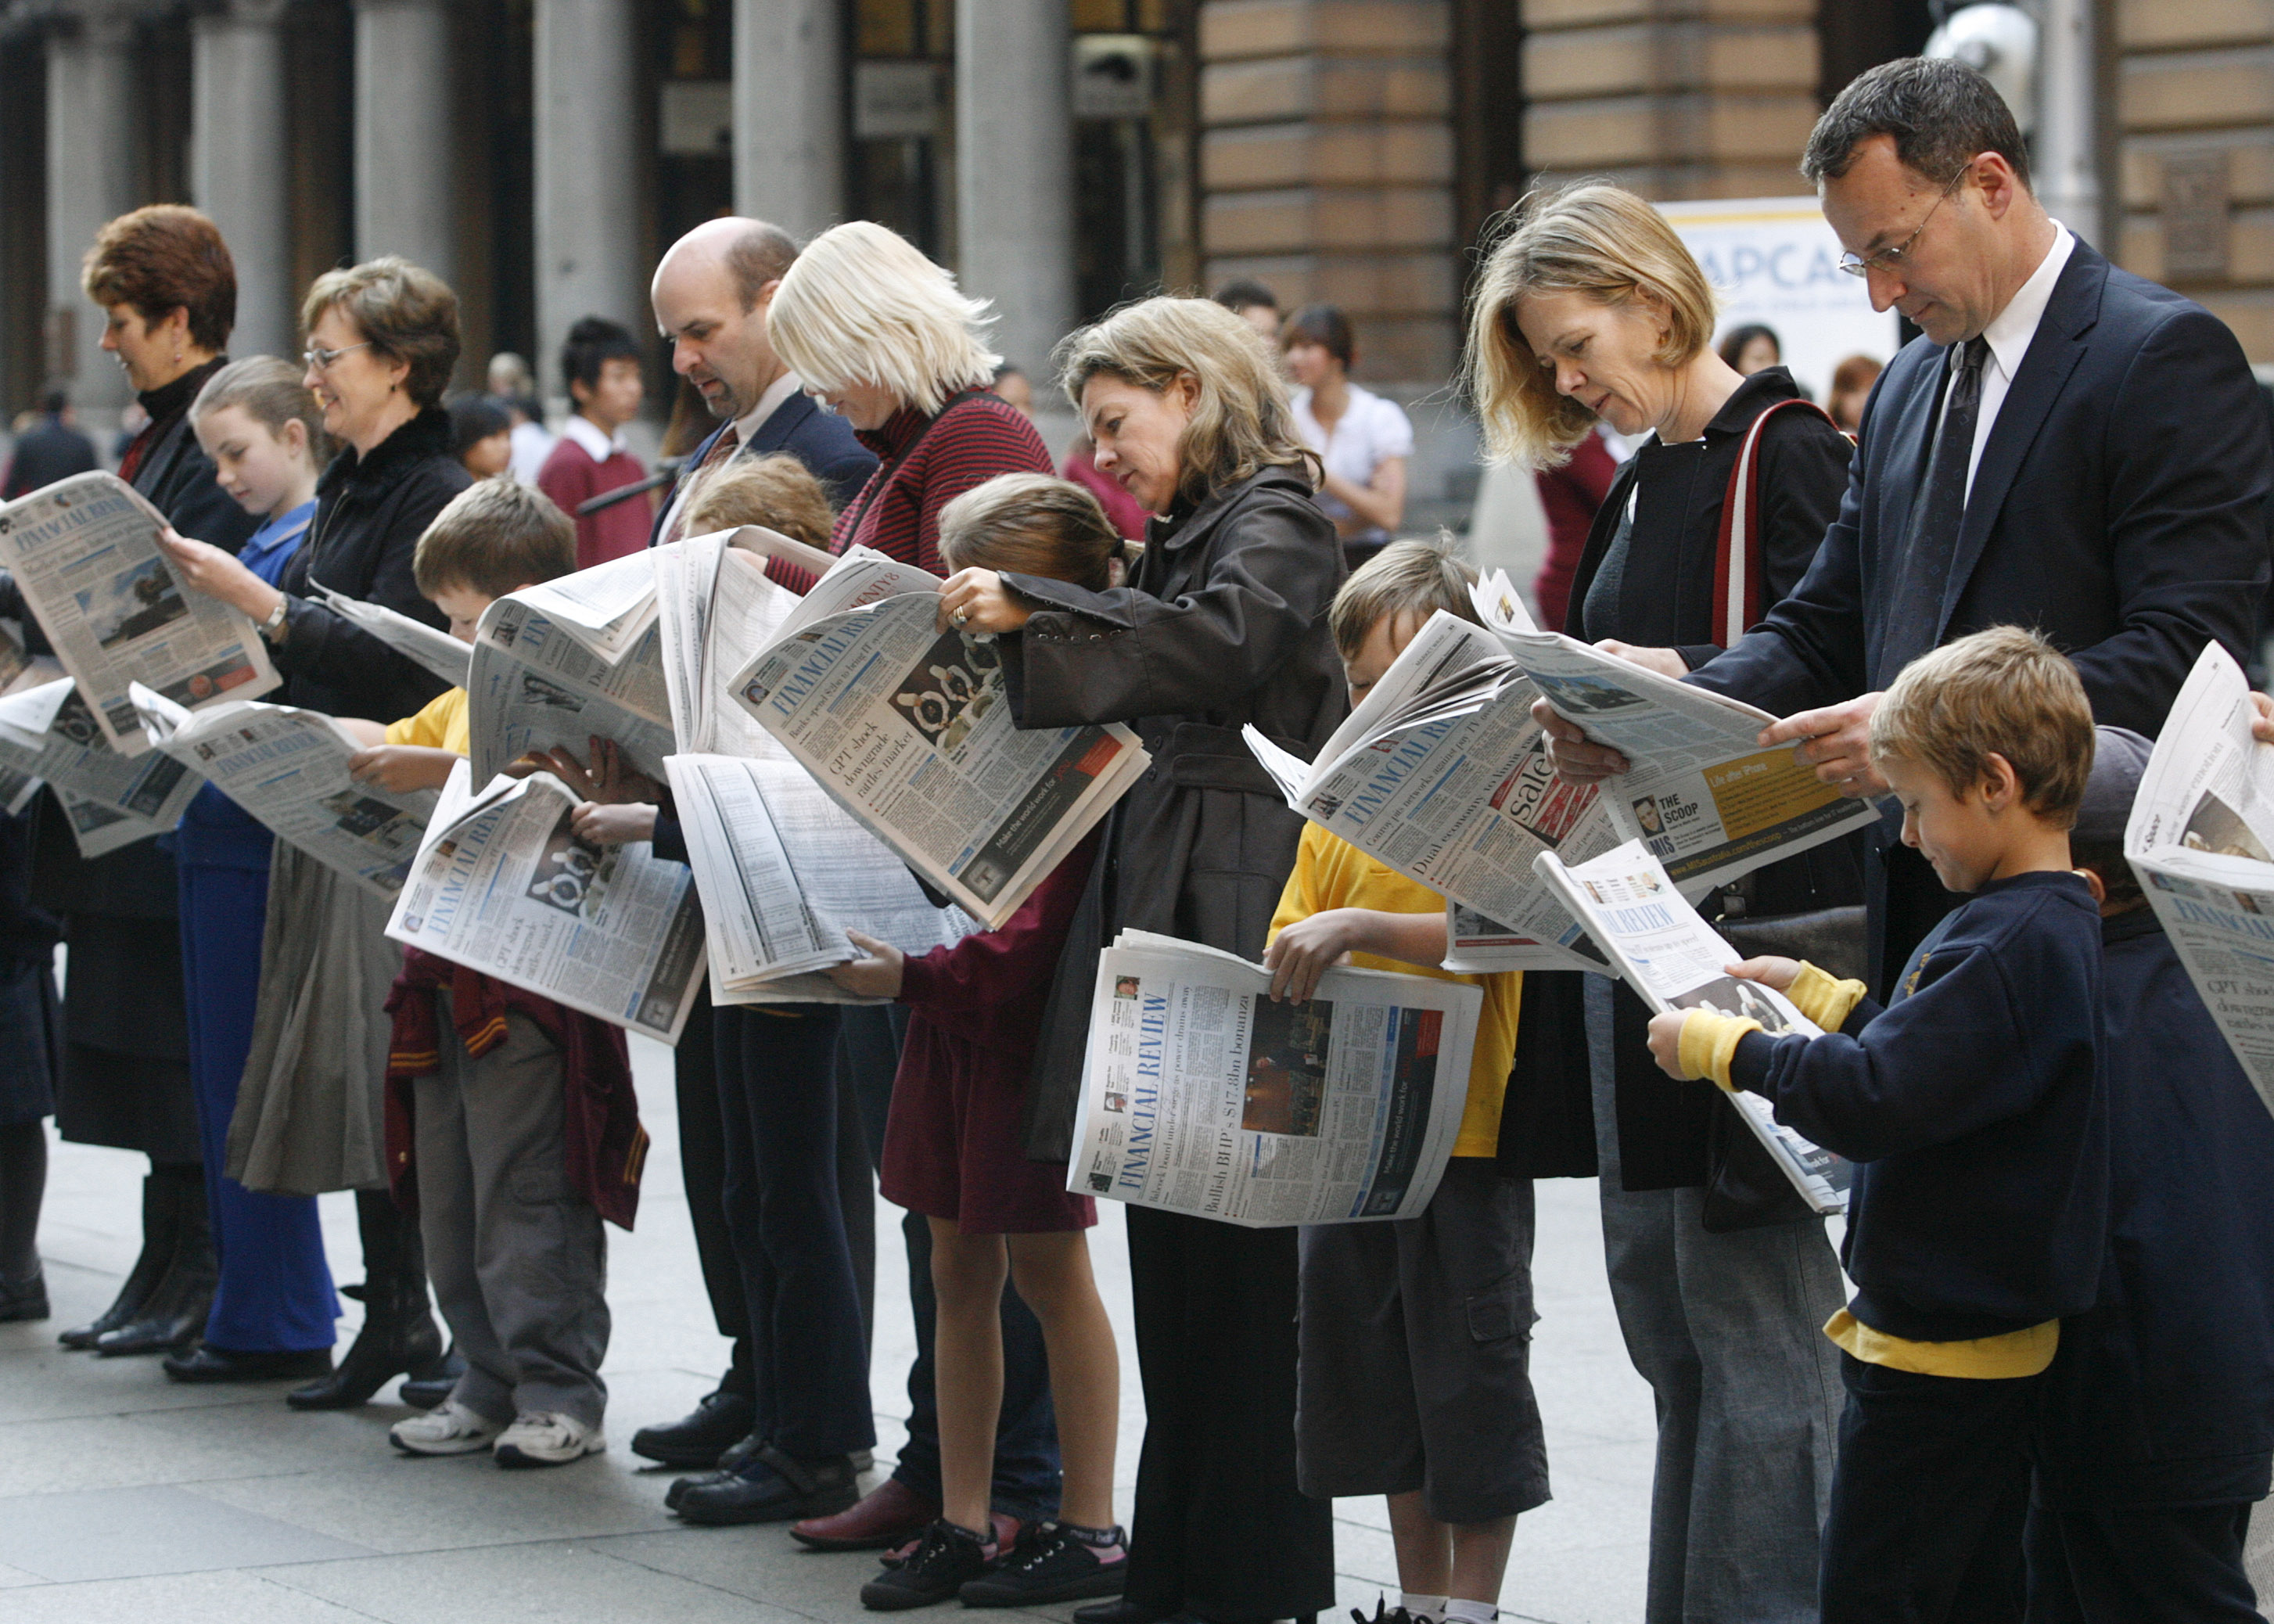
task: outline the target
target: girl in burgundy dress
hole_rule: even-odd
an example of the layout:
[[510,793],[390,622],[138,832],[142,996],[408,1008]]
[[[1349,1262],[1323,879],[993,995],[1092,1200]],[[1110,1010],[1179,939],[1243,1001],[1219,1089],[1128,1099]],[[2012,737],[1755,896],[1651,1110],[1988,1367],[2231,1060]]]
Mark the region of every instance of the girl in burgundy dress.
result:
[[[872,1609],[903,1609],[960,1598],[966,1605],[1013,1606],[1119,1594],[1126,1560],[1124,1534],[1113,1521],[1111,1488],[1118,1410],[1118,1361],[1112,1332],[1094,1282],[1084,1231],[1096,1222],[1094,1201],[1065,1191],[1062,1168],[1028,1160],[1022,1147],[1025,1095],[1045,999],[1100,840],[1094,830],[1003,926],[909,960],[888,944],[849,932],[869,957],[829,972],[848,992],[897,998],[913,1010],[888,1118],[880,1184],[886,1198],[930,1219],[937,1309],[937,1378],[945,1510],[907,1555],[862,1587],[862,1600]],[[953,500],[941,514],[939,549],[950,571],[976,567],[1046,576],[1100,591],[1122,583],[1124,545],[1094,496],[1076,485],[1040,474],[1004,474]],[[1009,1553],[992,1544],[990,1492],[1002,1379],[999,1312],[1006,1270],[1043,1324],[1063,1456],[1061,1518],[1031,1528]]]

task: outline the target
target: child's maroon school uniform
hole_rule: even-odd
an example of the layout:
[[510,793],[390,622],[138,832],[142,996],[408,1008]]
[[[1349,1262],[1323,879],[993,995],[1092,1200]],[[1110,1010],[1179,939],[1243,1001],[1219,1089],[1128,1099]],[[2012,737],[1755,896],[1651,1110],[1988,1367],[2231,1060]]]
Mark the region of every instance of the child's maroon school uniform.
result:
[[963,1234],[1044,1233],[1079,1230],[1096,1224],[1095,1201],[1065,1191],[1064,1168],[1028,1160],[1022,1152],[1025,1094],[1044,1004],[1059,957],[1101,842],[1095,829],[1002,926],[907,961],[900,998],[913,1011],[892,1097],[880,1174],[882,1193],[902,1208],[956,1222]]

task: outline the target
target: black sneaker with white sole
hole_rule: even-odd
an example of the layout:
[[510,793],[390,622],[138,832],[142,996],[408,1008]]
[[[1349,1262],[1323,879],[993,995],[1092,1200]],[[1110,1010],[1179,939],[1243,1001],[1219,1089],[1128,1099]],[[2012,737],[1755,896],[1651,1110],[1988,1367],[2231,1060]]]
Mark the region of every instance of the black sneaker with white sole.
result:
[[913,1551],[897,1567],[885,1569],[862,1586],[859,1598],[866,1608],[881,1611],[913,1609],[955,1600],[971,1582],[986,1574],[994,1553],[992,1547],[971,1532],[941,1518],[928,1525]]
[[1012,1607],[1119,1595],[1125,1587],[1127,1565],[1126,1538],[1118,1528],[1088,1536],[1058,1522],[1045,1522],[1024,1530],[1017,1545],[984,1575],[962,1585],[959,1597],[968,1607]]

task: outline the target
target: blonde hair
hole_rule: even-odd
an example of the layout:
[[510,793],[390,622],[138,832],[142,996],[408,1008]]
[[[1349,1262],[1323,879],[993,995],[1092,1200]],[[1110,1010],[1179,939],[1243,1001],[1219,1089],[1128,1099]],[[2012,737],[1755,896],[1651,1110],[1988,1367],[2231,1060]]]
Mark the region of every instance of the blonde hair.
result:
[[687,497],[683,529],[689,536],[750,525],[761,526],[815,547],[827,548],[834,518],[828,497],[813,474],[791,453],[775,453],[757,457],[733,457],[698,477]]
[[1357,660],[1375,627],[1387,618],[1410,613],[1424,622],[1438,609],[1481,625],[1469,590],[1478,578],[1476,570],[1438,545],[1420,540],[1402,540],[1387,545],[1345,581],[1332,600],[1328,619],[1338,651],[1345,663]]
[[1211,300],[1163,296],[1129,304],[1063,339],[1052,356],[1060,386],[1079,411],[1084,385],[1101,372],[1160,395],[1186,375],[1194,380],[1199,393],[1178,446],[1180,493],[1192,501],[1275,465],[1317,470],[1318,458],[1302,444],[1295,430],[1291,407],[1269,343],[1245,319]]
[[1894,756],[1929,768],[1957,795],[1980,782],[1989,756],[1995,753],[2011,764],[2025,804],[2037,817],[2064,829],[2073,826],[2094,758],[2096,731],[2089,703],[2074,665],[2038,633],[2009,625],[1978,632],[1936,649],[1907,665],[1879,701],[1870,723],[1870,749],[1874,759]]
[[208,378],[193,401],[189,416],[194,425],[213,412],[232,407],[239,408],[278,439],[287,423],[298,421],[305,431],[307,454],[319,469],[328,460],[333,447],[323,428],[321,408],[303,382],[304,370],[275,357],[257,356],[230,363]]
[[1124,554],[1125,545],[1093,492],[1073,482],[1038,473],[1017,472],[997,476],[951,500],[939,515],[939,553],[951,569],[979,568],[1057,579],[1095,591],[1111,586],[1111,560]]
[[1658,210],[1633,192],[1596,181],[1529,195],[1509,213],[1509,228],[1491,249],[1472,293],[1461,381],[1478,413],[1489,460],[1534,469],[1558,465],[1596,424],[1595,415],[1577,401],[1556,393],[1554,371],[1540,362],[1517,324],[1521,299],[1541,291],[1577,291],[1607,306],[1619,307],[1647,296],[1666,307],[1668,332],[1654,358],[1668,368],[1686,364],[1709,342],[1715,321],[1715,296],[1695,257]]
[[829,390],[864,382],[883,385],[901,402],[931,415],[958,389],[990,386],[1001,357],[988,350],[985,339],[990,302],[960,295],[953,276],[896,233],[872,222],[855,221],[832,227],[812,240],[783,274],[767,318],[770,340],[778,355],[810,387]]
[[403,387],[414,403],[423,408],[438,404],[461,353],[458,299],[449,286],[435,274],[400,257],[389,255],[323,274],[310,287],[300,312],[304,333],[312,331],[329,309],[339,307],[377,357],[406,364],[409,369]]
[[576,570],[576,531],[573,521],[542,492],[506,477],[479,480],[448,501],[418,538],[413,556],[413,579],[420,593],[431,598],[437,590],[462,588],[494,598],[521,587],[557,578]]

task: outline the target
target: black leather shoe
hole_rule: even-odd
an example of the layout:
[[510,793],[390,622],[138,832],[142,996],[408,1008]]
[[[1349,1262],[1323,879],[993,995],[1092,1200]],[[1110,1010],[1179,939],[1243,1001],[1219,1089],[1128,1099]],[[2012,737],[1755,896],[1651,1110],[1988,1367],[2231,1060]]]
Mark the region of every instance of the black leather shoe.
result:
[[770,1444],[762,1447],[734,1475],[713,1474],[723,1481],[689,1479],[670,1507],[689,1522],[713,1526],[794,1521],[809,1517],[831,1515],[854,1505],[860,1495],[849,1458],[842,1455],[811,1461],[797,1461]]
[[57,1339],[65,1347],[92,1350],[104,1334],[119,1329],[137,1319],[170,1267],[178,1243],[179,1214],[186,1183],[170,1169],[145,1176],[142,1196],[142,1250],[113,1302],[90,1323],[64,1330]]
[[28,1280],[12,1282],[0,1276],[0,1324],[44,1320],[49,1317],[51,1310],[42,1273],[35,1273]]
[[400,1402],[409,1407],[430,1412],[448,1397],[467,1368],[465,1358],[456,1351],[454,1342],[439,1359],[416,1368],[403,1378],[397,1390]]
[[169,1355],[161,1363],[169,1380],[187,1383],[249,1382],[324,1376],[330,1371],[332,1361],[329,1349],[305,1350],[233,1351],[202,1343],[188,1352]]
[[635,1454],[665,1465],[690,1468],[719,1467],[724,1463],[720,1458],[749,1436],[757,1415],[753,1401],[742,1395],[716,1390],[701,1400],[695,1410],[676,1422],[642,1428],[634,1434],[629,1446]]
[[97,1355],[107,1357],[148,1355],[187,1350],[204,1331],[212,1304],[213,1282],[186,1283],[177,1289],[163,1283],[139,1318],[98,1337],[94,1345]]

